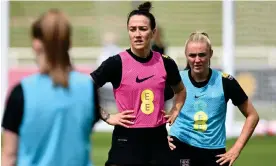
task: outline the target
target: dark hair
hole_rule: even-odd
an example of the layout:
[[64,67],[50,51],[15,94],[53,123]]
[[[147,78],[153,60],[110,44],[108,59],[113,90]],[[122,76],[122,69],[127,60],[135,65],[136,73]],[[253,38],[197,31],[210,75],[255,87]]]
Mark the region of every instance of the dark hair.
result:
[[49,65],[49,72],[52,77],[55,84],[61,85],[68,88],[68,80],[69,70],[71,67],[70,57],[68,52],[70,47],[71,37],[71,26],[69,22],[65,16],[62,12],[56,9],[50,9],[50,10],[37,19],[33,24],[31,30],[31,34],[34,39],[38,39],[42,42],[45,49],[47,62]]
[[151,2],[144,2],[144,3],[139,5],[138,10],[136,9],[130,12],[128,16],[127,22],[127,26],[128,25],[130,18],[135,15],[142,15],[146,17],[150,20],[150,26],[152,30],[155,29],[156,25],[155,17],[150,13],[150,11],[152,7],[152,6]]

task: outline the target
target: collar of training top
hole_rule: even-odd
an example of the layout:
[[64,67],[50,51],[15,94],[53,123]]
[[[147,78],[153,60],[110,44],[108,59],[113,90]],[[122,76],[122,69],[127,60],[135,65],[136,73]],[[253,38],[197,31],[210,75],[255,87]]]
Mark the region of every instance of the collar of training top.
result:
[[191,70],[188,71],[188,74],[189,78],[194,86],[198,88],[200,88],[206,85],[206,83],[207,85],[211,77],[212,73],[212,69],[209,68],[209,73],[207,78],[208,79],[202,82],[196,82],[193,78],[191,74]]
[[145,63],[150,61],[153,56],[153,52],[151,51],[150,50],[150,55],[148,57],[144,58],[139,57],[132,52],[130,48],[126,50],[135,60],[141,63]]

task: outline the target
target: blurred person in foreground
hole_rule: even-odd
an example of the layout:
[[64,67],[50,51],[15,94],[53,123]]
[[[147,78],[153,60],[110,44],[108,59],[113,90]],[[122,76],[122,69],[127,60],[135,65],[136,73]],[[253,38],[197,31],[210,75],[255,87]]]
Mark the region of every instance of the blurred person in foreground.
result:
[[[145,2],[136,9],[129,13],[127,21],[127,28],[131,45],[129,49],[114,56],[109,58],[101,64],[99,68],[94,71],[91,75],[96,85],[102,87],[106,82],[111,82],[113,86],[115,99],[119,113],[115,114],[108,114],[105,110],[101,110],[101,116],[104,121],[111,125],[115,126],[113,131],[111,148],[109,152],[108,159],[106,166],[150,165],[169,165],[168,157],[170,150],[168,146],[167,137],[166,123],[172,124],[173,123],[185,101],[186,93],[185,88],[181,80],[177,65],[170,57],[161,54],[157,52],[151,51],[151,41],[156,30],[156,25],[154,16],[150,12],[151,6],[151,2]],[[165,99],[164,92],[166,82],[171,86],[175,94],[175,101],[168,116],[164,114],[164,103]]]
[[115,43],[117,43],[117,39],[118,37],[115,33],[111,32],[108,32],[104,34],[103,39],[103,47],[100,49],[102,50],[100,55],[97,60],[97,64],[99,67],[102,63],[104,61],[110,57],[119,53],[119,52],[124,51]]
[[[172,150],[174,165],[178,166],[180,162],[190,166],[205,166],[232,165],[239,155],[251,136],[259,120],[259,116],[251,102],[239,84],[233,76],[210,68],[210,63],[213,52],[211,42],[207,34],[205,33],[196,32],[191,34],[186,42],[185,49],[185,53],[187,60],[187,65],[186,70],[180,72],[183,81],[187,90],[187,98],[183,107],[179,115],[170,130],[169,145]],[[246,118],[241,134],[235,144],[226,153],[226,133],[225,124],[228,99],[231,99],[234,105],[238,107],[241,112]]]
[[71,43],[71,26],[65,15],[60,11],[55,9],[51,9],[34,22],[31,29],[32,43],[35,52],[39,70],[39,73],[25,78],[13,89],[8,99],[2,124],[3,129],[2,166],[9,166],[13,165],[24,166],[91,166],[90,155],[91,148],[90,137],[93,126],[99,120],[99,108],[97,96],[97,91],[94,87],[93,82],[89,76],[79,73],[72,68],[68,51]]
[[161,54],[166,54],[166,46],[163,39],[163,32],[161,27],[159,26],[157,26],[156,29],[156,31],[153,38],[152,43],[151,49],[154,51],[159,52]]

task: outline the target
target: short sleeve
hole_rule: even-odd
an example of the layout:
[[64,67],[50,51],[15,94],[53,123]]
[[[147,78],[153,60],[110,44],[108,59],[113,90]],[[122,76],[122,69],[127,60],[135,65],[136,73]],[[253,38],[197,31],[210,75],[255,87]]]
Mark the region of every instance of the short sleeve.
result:
[[165,67],[167,74],[167,82],[170,86],[174,86],[180,83],[178,82],[181,82],[181,77],[179,72],[178,67],[174,60],[168,56],[162,55]]
[[12,90],[8,99],[7,102],[4,112],[3,120],[2,123],[2,127],[7,130],[9,130],[17,134],[19,133],[19,129],[22,121],[24,109],[24,98],[22,86],[21,84],[17,84],[19,85],[15,86],[13,90]]
[[223,76],[222,77],[224,93],[226,101],[227,102],[230,98],[235,106],[238,106],[244,103],[248,98],[248,97],[238,82],[233,76],[227,74]]
[[111,82],[113,85],[118,86],[118,84],[120,84],[122,72],[122,64],[121,59],[119,55],[114,55],[116,56],[109,57],[107,60],[103,61],[101,65],[94,71],[90,74],[92,78],[97,86],[97,87],[101,87],[108,82]]

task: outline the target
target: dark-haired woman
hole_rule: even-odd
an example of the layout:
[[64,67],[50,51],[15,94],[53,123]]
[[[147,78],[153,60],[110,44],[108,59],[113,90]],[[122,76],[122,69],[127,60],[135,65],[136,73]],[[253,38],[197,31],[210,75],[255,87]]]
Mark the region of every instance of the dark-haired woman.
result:
[[[104,121],[111,125],[115,125],[112,138],[112,144],[106,165],[111,166],[140,165],[146,165],[150,164],[157,165],[169,165],[168,156],[169,150],[167,140],[166,122],[172,124],[177,116],[184,103],[186,95],[186,91],[181,79],[176,63],[169,57],[161,54],[157,52],[151,51],[151,40],[156,30],[156,24],[154,16],[150,12],[151,6],[151,2],[145,2],[139,6],[137,10],[134,10],[129,13],[127,21],[127,28],[130,40],[130,48],[125,51],[107,59],[91,75],[96,85],[100,87],[106,83],[111,82],[113,86],[116,103],[119,113],[111,115],[101,109],[101,116]],[[175,97],[175,101],[169,115],[163,115],[165,97],[164,93],[166,84],[174,89]]]

